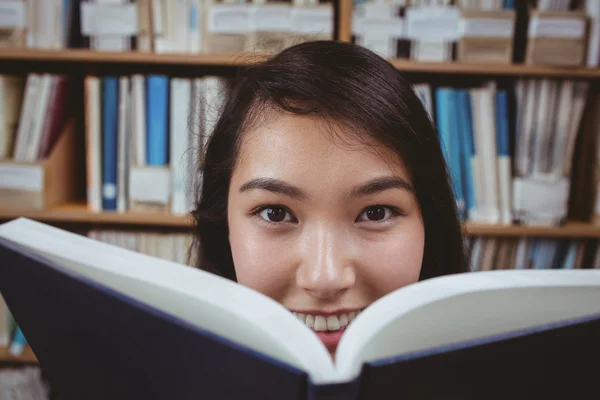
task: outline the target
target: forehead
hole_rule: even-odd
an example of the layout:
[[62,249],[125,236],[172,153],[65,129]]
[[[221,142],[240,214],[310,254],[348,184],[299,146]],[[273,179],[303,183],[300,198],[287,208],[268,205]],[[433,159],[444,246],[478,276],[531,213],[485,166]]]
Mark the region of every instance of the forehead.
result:
[[245,132],[242,138],[238,160],[233,177],[270,177],[298,181],[299,179],[318,176],[324,182],[338,181],[344,177],[351,177],[354,185],[359,178],[369,179],[383,175],[396,175],[410,181],[408,170],[398,154],[371,139],[349,131],[342,126],[329,123],[315,116],[297,115],[286,113],[274,113]]

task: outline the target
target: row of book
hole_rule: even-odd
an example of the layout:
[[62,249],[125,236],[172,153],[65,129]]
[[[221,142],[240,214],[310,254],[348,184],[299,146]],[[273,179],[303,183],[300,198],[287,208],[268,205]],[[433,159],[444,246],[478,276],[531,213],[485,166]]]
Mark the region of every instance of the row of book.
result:
[[531,238],[508,238],[475,236],[468,239],[471,271],[480,271],[506,269],[572,269],[591,268],[600,269],[600,247],[597,243],[591,245],[582,239],[566,240]]
[[2,47],[59,48],[88,48],[101,51],[136,51],[163,53],[233,53],[251,50],[268,51],[277,51],[292,44],[314,39],[333,39],[334,16],[332,1],[301,0],[274,2],[261,1],[195,0],[28,0],[20,1],[0,2],[0,19],[4,10],[6,21],[3,26],[6,33],[0,40]]
[[[355,3],[352,25],[353,41],[387,58],[397,58],[424,61],[451,61],[501,63],[507,64],[516,61],[531,64],[541,64],[597,67],[600,55],[600,2],[593,0],[585,0],[578,2],[545,0],[522,2],[511,0],[404,0],[384,1],[368,0]],[[523,30],[517,23],[522,20],[526,25]],[[522,54],[520,49],[522,44],[525,50]],[[520,17],[520,13],[528,14]]]
[[110,229],[91,230],[86,234],[89,238],[112,245],[117,246],[140,253],[185,265],[193,265],[193,257],[190,252],[192,243],[192,237],[191,233],[179,232],[137,231],[126,231]]
[[184,214],[191,210],[199,195],[199,184],[202,173],[198,167],[200,158],[227,93],[227,81],[223,78],[208,76],[200,78],[171,78],[163,75],[132,76],[87,77],[85,81],[85,99],[87,183],[88,208],[93,211],[115,211],[138,210],[169,211],[175,214]]
[[496,224],[511,224],[515,222],[535,224],[556,225],[562,222],[567,215],[574,149],[589,91],[589,83],[584,81],[538,79],[518,79],[513,87],[500,87],[492,81],[473,88],[435,87],[422,83],[415,86],[416,91],[436,124],[450,172],[460,214],[463,220]]
[[68,118],[70,97],[69,81],[66,76],[61,75],[31,73],[26,76],[14,75],[0,75],[0,159],[9,159],[22,162],[34,162],[46,158],[61,134]]

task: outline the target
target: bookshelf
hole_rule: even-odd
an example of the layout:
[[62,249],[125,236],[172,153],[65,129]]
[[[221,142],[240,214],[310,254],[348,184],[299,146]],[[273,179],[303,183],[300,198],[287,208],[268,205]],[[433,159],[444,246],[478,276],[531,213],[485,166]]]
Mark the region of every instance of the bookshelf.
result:
[[[49,62],[67,65],[76,63],[93,65],[97,64],[132,65],[140,64],[161,66],[194,66],[233,67],[261,61],[267,58],[268,54],[251,52],[232,54],[200,54],[196,55],[180,54],[164,54],[133,52],[110,52],[73,49],[59,50],[12,49],[0,49],[0,61],[31,62]],[[391,63],[400,71],[415,73],[453,75],[477,75],[527,77],[543,77],[589,79],[595,80],[600,78],[600,68],[573,68],[519,64],[515,63],[509,65],[464,63],[458,62],[423,62],[399,59],[390,59]]]
[[[83,80],[86,75],[123,75],[161,73],[171,76],[196,77],[206,75],[229,75],[239,67],[264,60],[271,54],[259,52],[180,54],[175,53],[163,54],[133,51],[127,52],[97,51],[82,49],[62,49],[58,50],[14,48],[0,47],[0,73],[10,73],[45,72],[72,75],[76,81],[75,90],[79,99],[83,100],[84,91]],[[467,222],[463,224],[465,235],[506,239],[516,242],[521,239],[579,240],[593,242],[600,240],[600,223],[596,224],[580,211],[582,202],[587,196],[586,188],[592,179],[588,171],[591,160],[586,154],[595,144],[592,127],[598,124],[594,106],[586,106],[586,112],[575,153],[581,157],[573,170],[573,189],[571,197],[576,198],[571,206],[573,219],[561,226],[498,225]],[[93,212],[88,209],[85,199],[80,196],[62,203],[52,205],[44,209],[0,208],[0,223],[20,216],[52,224],[63,224],[73,226],[78,229],[157,231],[192,233],[193,221],[189,215],[174,215],[167,212],[134,211],[120,212]],[[409,77],[418,77],[418,80],[461,85],[472,77],[476,80],[489,79],[512,83],[524,78],[570,79],[591,82],[591,93],[597,92],[600,75],[600,68],[546,66],[542,65],[532,65],[516,62],[510,64],[468,63],[458,61],[436,62],[423,62],[391,57],[390,63]],[[335,39],[348,42],[352,39],[353,2],[349,0],[334,0]],[[86,132],[84,128],[84,107],[81,101],[72,105],[77,123],[79,162],[86,163],[86,158],[83,143]],[[12,357],[6,347],[0,347],[0,364],[37,364],[37,359],[28,346],[21,357]],[[85,179],[75,179],[68,185],[75,185],[79,194],[85,191]],[[592,104],[598,103],[599,96],[590,96],[588,101]],[[585,261],[592,260],[589,254]]]

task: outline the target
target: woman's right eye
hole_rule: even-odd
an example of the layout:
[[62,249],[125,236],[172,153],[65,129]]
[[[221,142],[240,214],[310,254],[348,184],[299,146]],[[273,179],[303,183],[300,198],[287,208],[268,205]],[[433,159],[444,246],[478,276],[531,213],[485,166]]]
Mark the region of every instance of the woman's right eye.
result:
[[268,222],[276,223],[283,222],[294,222],[294,218],[285,208],[276,206],[270,206],[262,209],[258,214],[261,218]]

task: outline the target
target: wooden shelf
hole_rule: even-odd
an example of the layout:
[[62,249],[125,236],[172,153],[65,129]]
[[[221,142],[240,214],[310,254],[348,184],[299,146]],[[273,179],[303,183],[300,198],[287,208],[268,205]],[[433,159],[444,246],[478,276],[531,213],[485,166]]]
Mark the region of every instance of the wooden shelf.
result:
[[232,66],[247,64],[265,59],[266,55],[258,53],[224,54],[200,54],[196,55],[186,54],[160,54],[140,52],[113,52],[82,50],[78,49],[58,50],[6,49],[0,49],[0,60],[37,61],[46,61],[66,63],[101,63],[124,64],[152,64],[175,65],[209,65]]
[[[143,64],[206,66],[239,66],[263,60],[269,55],[262,53],[218,54],[162,54],[135,52],[109,52],[78,49],[58,50],[12,49],[0,49],[0,60],[71,63]],[[578,78],[600,78],[600,69],[555,67],[547,66],[536,66],[517,64],[508,65],[449,62],[418,62],[392,58],[391,63],[402,71],[418,73],[437,74],[482,75],[563,77]]]
[[451,62],[418,62],[400,59],[392,59],[391,62],[395,67],[402,71],[418,73],[441,74],[480,75],[523,76],[564,77],[577,78],[600,78],[600,69],[580,68],[572,68],[545,66],[539,66],[519,64],[504,65],[498,64],[486,64]]
[[[167,213],[129,212],[122,213],[114,212],[103,212],[97,213],[88,211],[85,204],[81,203],[62,205],[48,210],[38,211],[34,210],[0,209],[0,220],[8,220],[20,217],[24,217],[45,222],[70,223],[81,223],[115,225],[131,225],[161,227],[190,228],[193,222],[190,215],[174,215]],[[495,225],[472,223],[464,224],[467,233],[471,235],[493,236],[526,237],[583,238],[600,238],[600,225],[577,222],[572,222],[560,227],[504,225]]]
[[122,225],[126,224],[146,226],[192,227],[192,218],[187,215],[175,215],[167,213],[129,212],[124,213],[114,212],[102,212],[98,213],[89,211],[85,204],[66,204],[47,210],[30,210],[8,209],[0,209],[0,219],[6,220],[21,217],[47,222],[78,223],[88,223],[111,224]]
[[19,357],[15,357],[9,354],[7,347],[0,347],[0,363],[14,363],[33,364],[37,364],[38,361],[33,352],[29,346],[27,346],[24,351],[23,355]]
[[600,226],[586,223],[572,222],[560,227],[534,226],[504,225],[494,225],[471,223],[465,223],[466,231],[471,235],[491,236],[528,237],[566,238],[600,238]]

